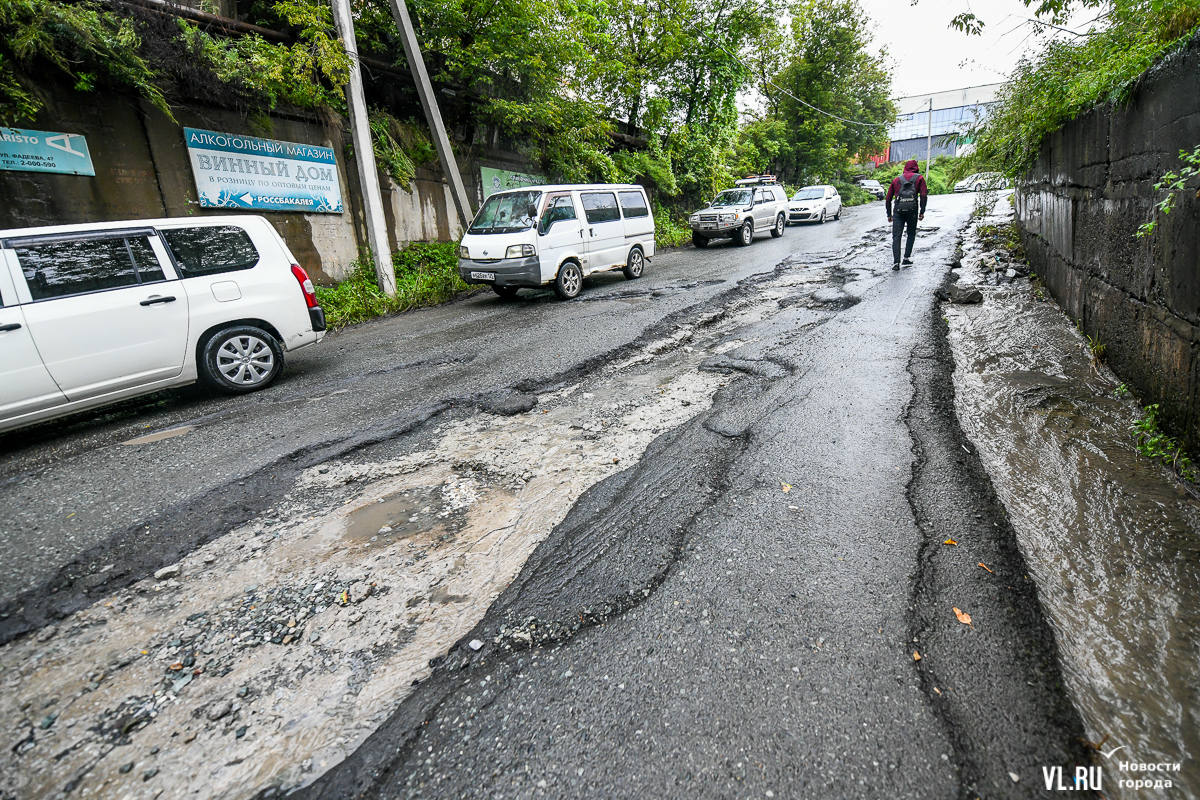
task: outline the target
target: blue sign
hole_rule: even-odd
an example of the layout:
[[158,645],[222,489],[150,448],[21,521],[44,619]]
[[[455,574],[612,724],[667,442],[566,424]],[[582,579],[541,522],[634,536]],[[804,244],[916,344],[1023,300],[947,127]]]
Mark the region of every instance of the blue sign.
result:
[[60,173],[90,176],[96,175],[84,135],[0,127],[0,170]]
[[189,128],[183,128],[201,207],[252,210],[300,211],[310,213],[342,213],[344,209],[335,155],[333,148]]

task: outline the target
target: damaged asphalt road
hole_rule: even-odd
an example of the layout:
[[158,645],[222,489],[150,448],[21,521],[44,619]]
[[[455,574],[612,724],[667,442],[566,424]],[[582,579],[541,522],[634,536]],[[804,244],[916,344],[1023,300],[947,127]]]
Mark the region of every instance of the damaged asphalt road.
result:
[[[762,322],[759,336],[709,362],[710,368],[758,364],[716,395],[712,409],[653,444],[639,464],[593,487],[527,561],[520,575],[393,716],[348,758],[300,794],[304,797],[1040,797],[1043,765],[1083,763],[1082,726],[1061,687],[1053,638],[1043,619],[1009,527],[974,453],[964,451],[954,414],[948,350],[939,346],[932,295],[946,272],[966,205],[939,234],[918,245],[918,267],[891,278],[878,251],[852,257],[877,274],[856,273],[846,307],[834,316],[782,325]],[[954,557],[942,557],[934,548],[946,537],[959,542]],[[991,573],[964,561],[991,558]],[[955,607],[974,617],[971,626],[957,620]]]
[[[688,415],[608,466],[569,506],[486,609],[444,643],[418,681],[340,763],[273,773],[260,783],[230,780],[244,755],[211,770],[231,787],[219,796],[382,797],[1041,797],[1043,766],[1085,763],[1079,718],[1061,688],[1054,643],[1003,512],[954,415],[952,364],[934,304],[970,200],[945,196],[929,214],[912,269],[893,274],[875,206],[853,210],[838,224],[789,230],[782,239],[662,255],[638,283],[601,277],[575,303],[554,303],[543,292],[509,304],[487,296],[355,328],[291,359],[286,382],[253,398],[216,399],[185,391],[8,437],[1,492],[16,516],[1,545],[6,579],[0,635],[36,662],[31,636],[21,636],[203,548],[218,548],[232,529],[265,516],[245,542],[285,515],[292,524],[356,497],[350,483],[381,465],[444,449],[446,429],[485,448],[492,429],[473,418],[555,420],[570,398],[639,389],[639,399],[671,394],[662,358],[675,357],[670,379],[693,374]],[[617,395],[570,427],[578,435],[543,452],[603,444],[625,397]],[[296,660],[336,653],[319,649],[363,614],[334,606],[315,615],[322,642],[293,645]],[[153,612],[184,614],[205,579],[191,562]],[[548,504],[563,481],[563,465],[542,476],[529,471],[487,479],[491,486],[538,487]],[[267,712],[235,735],[249,752],[285,692],[282,685],[253,712]],[[412,606],[398,577],[361,609]],[[167,732],[152,726],[117,744],[114,765]],[[190,426],[188,433],[138,446],[124,441]],[[372,541],[335,553],[366,563]],[[210,677],[178,691],[185,711]],[[282,537],[266,551],[310,544]],[[225,745],[215,721],[200,734]],[[127,593],[117,605],[153,602]],[[61,632],[45,649],[70,647]],[[200,771],[188,780],[215,785]]]

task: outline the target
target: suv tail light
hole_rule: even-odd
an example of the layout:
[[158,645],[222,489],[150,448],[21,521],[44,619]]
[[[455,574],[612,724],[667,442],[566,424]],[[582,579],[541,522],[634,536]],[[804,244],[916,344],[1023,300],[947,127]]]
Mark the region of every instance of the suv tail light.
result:
[[299,283],[305,298],[306,302],[308,308],[313,308],[317,306],[317,301],[314,286],[304,269],[294,263],[291,267],[292,273]]

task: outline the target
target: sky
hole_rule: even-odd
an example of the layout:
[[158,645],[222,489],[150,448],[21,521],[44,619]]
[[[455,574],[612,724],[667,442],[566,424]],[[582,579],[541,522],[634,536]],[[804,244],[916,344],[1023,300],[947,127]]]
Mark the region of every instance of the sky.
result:
[[[886,45],[894,69],[893,96],[902,97],[1000,82],[1004,80],[1025,52],[1040,50],[1040,36],[1031,35],[1031,25],[1021,23],[1033,15],[1020,0],[975,0],[973,8],[968,0],[918,0],[914,6],[907,0],[860,0],[861,7],[874,22],[875,46]],[[969,36],[949,28],[949,22],[956,15],[970,9],[987,22],[983,36]]]

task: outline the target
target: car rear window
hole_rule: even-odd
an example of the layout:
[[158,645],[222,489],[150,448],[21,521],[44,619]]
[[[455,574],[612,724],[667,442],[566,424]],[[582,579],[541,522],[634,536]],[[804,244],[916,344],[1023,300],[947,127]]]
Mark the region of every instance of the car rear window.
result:
[[165,280],[162,270],[146,236],[107,236],[99,238],[72,237],[58,241],[14,242],[13,247],[33,300],[37,301],[73,295],[83,294]]
[[640,191],[622,191],[618,193],[620,204],[626,218],[646,217],[649,213],[644,196]]
[[615,195],[610,192],[599,192],[595,193],[583,193],[582,198],[586,217],[589,224],[594,224],[620,220],[621,218]]
[[200,226],[196,227],[165,229],[161,232],[169,247],[181,272],[181,277],[194,277],[250,269],[258,263],[260,256],[246,231],[236,226]]

